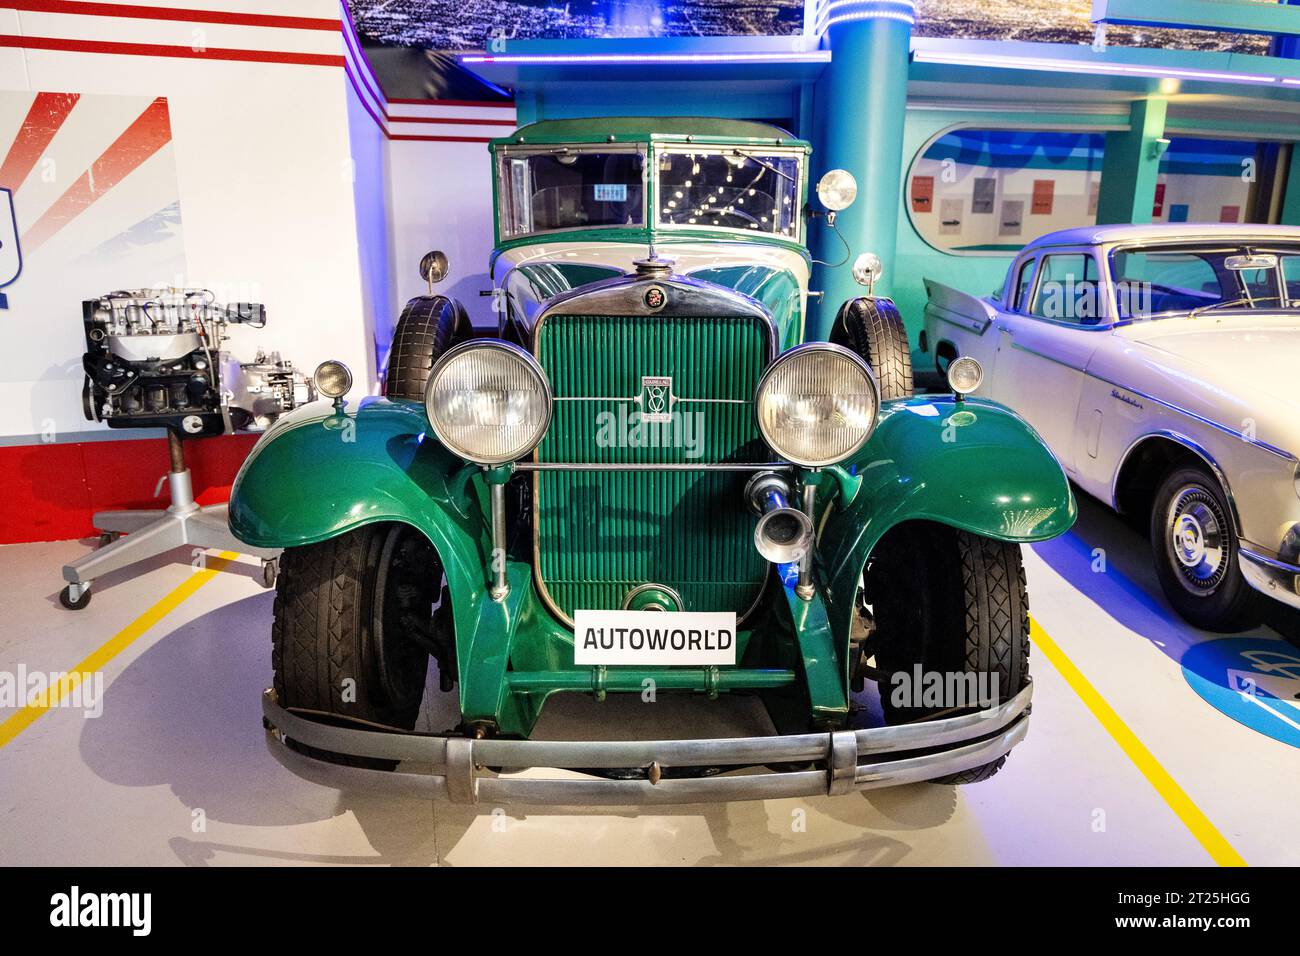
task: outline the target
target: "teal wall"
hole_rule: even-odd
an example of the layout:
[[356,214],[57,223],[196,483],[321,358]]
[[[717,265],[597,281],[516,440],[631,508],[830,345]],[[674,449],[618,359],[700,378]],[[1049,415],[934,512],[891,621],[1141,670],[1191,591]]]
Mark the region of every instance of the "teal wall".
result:
[[937,135],[956,126],[979,128],[1035,128],[1060,131],[1085,131],[1127,122],[1127,117],[1100,117],[1095,115],[1029,113],[993,113],[983,111],[908,109],[905,119],[902,176],[897,186],[900,202],[891,293],[905,320],[912,346],[914,362],[918,371],[933,369],[933,356],[919,353],[919,333],[923,327],[926,298],[924,278],[933,278],[967,292],[984,295],[1000,287],[1013,255],[954,255],[937,250],[922,239],[912,226],[907,207],[907,178],[915,157]]

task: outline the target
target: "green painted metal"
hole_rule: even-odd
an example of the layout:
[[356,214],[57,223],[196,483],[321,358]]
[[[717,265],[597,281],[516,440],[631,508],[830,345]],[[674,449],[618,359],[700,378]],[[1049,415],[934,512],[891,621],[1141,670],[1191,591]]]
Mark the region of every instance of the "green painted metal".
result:
[[[725,551],[720,559],[700,564],[702,578],[717,583],[728,560],[740,568],[751,557],[752,584],[768,581],[749,625],[737,633],[738,666],[714,674],[676,668],[602,669],[573,665],[573,632],[545,606],[525,553],[511,553],[507,563],[508,596],[498,603],[487,594],[489,546],[484,480],[526,480],[501,468],[487,474],[453,457],[430,436],[422,406],[369,398],[355,412],[340,414],[321,402],[289,414],[262,437],[236,479],[231,499],[231,526],[240,540],[262,547],[293,547],[321,541],[375,521],[404,521],[426,533],[443,560],[453,603],[462,720],[468,725],[482,723],[505,735],[528,735],[551,693],[602,687],[602,692],[639,688],[647,676],[661,689],[716,693],[748,688],[760,692],[780,733],[840,724],[848,711],[847,649],[853,604],[864,563],[885,531],[904,520],[935,520],[1005,540],[1040,540],[1064,532],[1074,519],[1074,503],[1063,474],[1037,436],[1018,417],[990,402],[921,398],[886,405],[875,435],[847,467],[807,476],[819,484],[823,509],[830,509],[819,545],[818,588],[812,601],[802,601],[752,552],[752,517],[742,516],[739,485],[713,488],[688,506],[695,524],[679,528],[678,547],[699,555]],[[646,503],[612,497],[634,487],[630,472],[619,475],[598,516],[570,500],[566,512],[613,519],[621,534],[655,534],[657,516],[683,510],[677,486],[647,489]],[[594,537],[581,559],[597,582],[634,562],[639,542],[612,535]],[[720,362],[717,343],[698,352],[716,356],[707,369],[758,368],[757,358]],[[719,381],[691,366],[682,382]],[[740,391],[753,388],[753,374],[727,379]],[[631,517],[627,501],[648,513],[645,524]],[[539,506],[546,527],[546,497]],[[620,584],[640,582],[630,573]]]
[[1130,109],[1130,130],[1108,133],[1106,138],[1096,219],[1097,224],[1150,223],[1152,219],[1160,159],[1163,154],[1160,141],[1163,137],[1168,101],[1156,96],[1134,101]]
[[727,287],[757,300],[767,308],[778,330],[779,350],[783,351],[800,343],[803,337],[802,292],[797,277],[788,270],[763,266],[729,266],[702,269],[692,272],[690,277]]
[[798,596],[792,587],[786,585],[782,589],[797,641],[808,699],[807,708],[814,725],[839,726],[847,719],[849,707],[848,641],[846,632],[843,640],[838,639],[831,625],[827,606],[819,592],[809,601]]
[[[839,306],[860,292],[848,266],[858,253],[875,252],[884,264],[884,278],[875,291],[888,295],[894,276],[894,256],[900,207],[899,192],[903,166],[902,152],[908,81],[910,25],[897,19],[845,20],[828,30],[834,58],[820,82],[824,90],[824,149],[819,157],[819,172],[841,167],[854,175],[860,188],[856,202],[837,216],[836,227],[849,246],[848,261],[839,267],[820,266],[813,284],[826,292],[813,315],[815,329],[809,328],[808,338],[827,340]],[[834,264],[845,260],[845,246],[819,221],[816,246],[819,260]]]
[[639,116],[611,116],[542,120],[519,128],[508,136],[492,139],[490,149],[509,145],[530,144],[686,141],[688,137],[700,142],[757,145],[808,146],[806,142],[793,136],[787,131],[771,124],[726,118]]
[[1280,223],[1294,225],[1300,225],[1300,149],[1292,144],[1288,168],[1285,191],[1280,217]]
[[[537,333],[537,355],[557,397],[554,420],[536,456],[541,461],[624,463],[675,463],[767,460],[749,404],[770,350],[767,326],[748,317],[580,316],[551,315]],[[630,588],[648,581],[669,586],[680,592],[688,610],[747,610],[758,597],[768,567],[752,544],[753,520],[743,500],[743,472],[559,471],[536,473],[537,569],[550,598],[567,617],[577,608],[617,608]],[[649,396],[643,398],[642,376],[671,376],[676,418],[666,425],[641,424],[638,411],[649,411]]]
[[862,571],[875,546],[890,528],[911,520],[934,521],[999,540],[1029,542],[1049,539],[1069,530],[1078,509],[1064,472],[1045,444],[1026,422],[999,404],[973,398],[960,402],[950,397],[924,396],[885,404],[875,433],[848,465],[863,481],[856,498],[846,507],[835,507],[819,539],[819,560],[827,582],[826,597],[831,623],[839,642],[846,642]]
[[1094,0],[1092,22],[1119,25],[1296,36],[1300,34],[1300,10],[1282,3],[1272,3],[1244,0],[1162,0],[1158,4],[1147,0]]
[[698,244],[702,242],[748,245],[775,245],[799,253],[811,262],[811,256],[806,246],[798,242],[773,235],[759,235],[739,230],[721,231],[676,226],[669,228],[600,227],[534,234],[498,242],[491,257],[493,263],[502,252],[520,247],[561,242],[610,242],[648,246],[652,241],[658,250],[665,251],[675,244]]
[[712,693],[741,689],[765,689],[792,685],[798,678],[794,671],[782,669],[754,669],[713,667],[651,668],[620,667],[540,672],[512,672],[506,675],[512,691],[534,691],[541,690],[594,692],[641,692],[651,683],[656,690]]

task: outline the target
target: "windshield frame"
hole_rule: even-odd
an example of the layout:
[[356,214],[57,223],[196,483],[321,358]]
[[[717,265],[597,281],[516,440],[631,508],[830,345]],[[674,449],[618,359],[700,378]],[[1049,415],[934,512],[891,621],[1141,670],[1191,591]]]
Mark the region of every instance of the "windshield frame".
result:
[[1220,237],[1191,237],[1181,240],[1164,239],[1114,243],[1105,250],[1105,280],[1108,286],[1107,295],[1116,326],[1189,316],[1191,309],[1175,309],[1146,315],[1122,317],[1119,308],[1119,290],[1114,267],[1114,256],[1118,253],[1221,253],[1226,255],[1245,254],[1276,254],[1279,258],[1275,287],[1280,296],[1271,307],[1259,307],[1247,304],[1227,305],[1230,300],[1208,305],[1208,314],[1242,312],[1276,312],[1300,309],[1300,297],[1292,299],[1285,295],[1287,273],[1285,260],[1288,256],[1300,259],[1300,240],[1289,242],[1273,237],[1244,235],[1239,241]]
[[[573,143],[518,145],[503,146],[494,150],[493,163],[494,230],[498,244],[528,239],[532,237],[599,230],[645,231],[648,227],[651,175],[648,143]],[[512,198],[507,195],[508,185],[507,167],[510,160],[539,156],[554,155],[567,152],[576,154],[611,155],[640,155],[642,164],[641,220],[638,224],[614,223],[595,225],[572,225],[549,229],[524,231],[507,235],[503,230],[506,220],[505,213]]]
[[[667,234],[682,232],[692,233],[705,232],[729,236],[743,236],[805,245],[807,192],[807,172],[808,148],[801,146],[787,146],[727,143],[722,141],[704,142],[667,141],[654,143],[651,152],[651,195],[652,229]],[[715,226],[708,224],[669,223],[661,220],[660,185],[659,163],[664,154],[724,154],[733,152],[765,159],[771,157],[795,160],[794,192],[795,208],[793,216],[797,226],[795,234],[790,237],[779,233],[745,229],[733,226]]]

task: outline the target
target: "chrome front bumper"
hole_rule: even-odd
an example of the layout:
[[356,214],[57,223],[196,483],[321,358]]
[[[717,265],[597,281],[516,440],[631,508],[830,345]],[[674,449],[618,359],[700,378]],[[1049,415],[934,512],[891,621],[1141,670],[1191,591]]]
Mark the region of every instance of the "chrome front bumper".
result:
[[[610,742],[482,739],[375,731],[319,724],[282,708],[270,689],[263,696],[263,715],[281,736],[321,750],[362,757],[413,762],[428,767],[432,794],[457,803],[560,805],[655,805],[832,795],[917,782],[976,768],[1002,757],[1026,737],[1033,683],[1011,700],[978,713],[901,726],[770,737]],[[650,771],[686,767],[734,767],[738,770],[714,776],[624,780],[596,776],[534,777],[511,772],[535,767],[562,770],[620,769]],[[786,772],[755,769],[770,764],[811,765],[807,768]]]
[[1300,608],[1300,568],[1259,554],[1242,547],[1239,551],[1239,563],[1243,576],[1250,586],[1268,596],[1296,608]]

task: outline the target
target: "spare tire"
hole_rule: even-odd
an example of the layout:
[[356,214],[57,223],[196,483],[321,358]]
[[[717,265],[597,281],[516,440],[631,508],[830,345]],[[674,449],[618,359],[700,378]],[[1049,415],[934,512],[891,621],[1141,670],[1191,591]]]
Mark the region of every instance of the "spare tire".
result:
[[463,306],[451,298],[440,295],[425,295],[412,298],[403,309],[396,326],[389,356],[384,393],[387,397],[422,401],[429,374],[435,362],[449,347],[469,335],[469,323]]
[[837,314],[830,338],[831,343],[844,345],[866,360],[875,374],[880,387],[882,401],[910,397],[915,394],[910,349],[902,317],[892,300],[883,297],[863,296],[847,300]]

